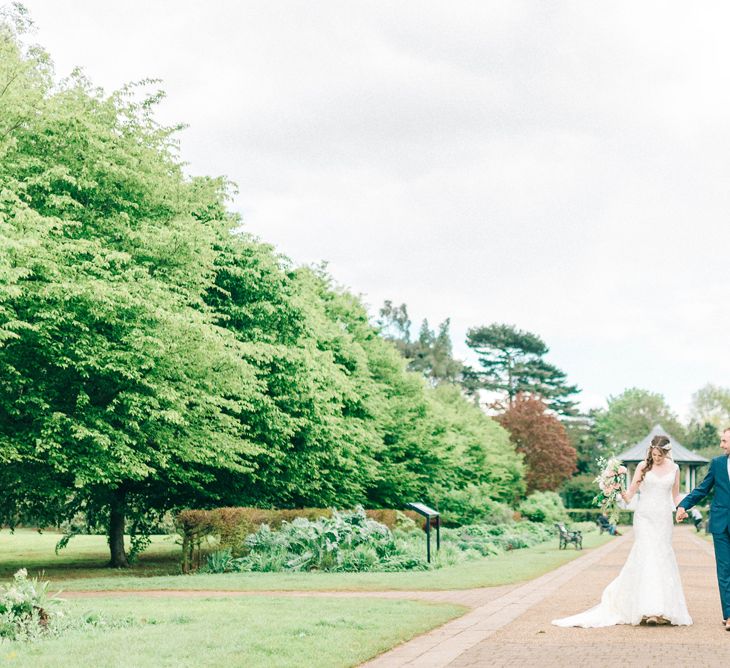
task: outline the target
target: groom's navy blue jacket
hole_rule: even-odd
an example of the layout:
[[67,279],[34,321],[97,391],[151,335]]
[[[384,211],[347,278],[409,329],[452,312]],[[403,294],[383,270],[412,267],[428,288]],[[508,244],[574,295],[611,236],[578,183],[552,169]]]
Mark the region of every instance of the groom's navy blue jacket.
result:
[[728,456],[724,455],[715,458],[711,461],[709,470],[703,481],[678,504],[688,510],[704,499],[711,490],[715,488],[714,498],[710,510],[710,518],[709,531],[714,534],[724,533],[728,529],[730,522],[730,478],[728,474]]
[[680,502],[679,506],[689,509],[705,497],[714,486],[715,490],[714,498],[710,511],[710,520],[709,529],[713,536],[718,581],[723,617],[730,626],[730,477],[728,473],[728,456],[721,456],[712,459],[708,473],[702,483],[689,494]]

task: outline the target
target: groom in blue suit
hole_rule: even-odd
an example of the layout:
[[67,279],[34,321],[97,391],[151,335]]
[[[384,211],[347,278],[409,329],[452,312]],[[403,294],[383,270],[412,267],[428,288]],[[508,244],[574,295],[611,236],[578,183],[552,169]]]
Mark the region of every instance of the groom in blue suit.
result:
[[730,428],[726,428],[722,435],[721,446],[725,454],[715,458],[711,461],[709,470],[702,483],[684,498],[677,507],[676,520],[680,522],[686,519],[688,510],[704,499],[711,490],[715,488],[714,499],[711,506],[709,530],[713,535],[718,582],[726,630],[730,631]]

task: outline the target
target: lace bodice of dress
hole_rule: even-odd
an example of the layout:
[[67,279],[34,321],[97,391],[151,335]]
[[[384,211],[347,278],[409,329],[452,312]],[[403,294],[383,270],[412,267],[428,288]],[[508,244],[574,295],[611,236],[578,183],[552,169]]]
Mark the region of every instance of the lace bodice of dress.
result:
[[647,472],[639,488],[639,498],[635,511],[644,514],[657,512],[663,515],[668,512],[672,512],[674,508],[672,493],[673,485],[676,477],[677,465],[673,464],[671,472],[665,472],[660,473],[652,469]]

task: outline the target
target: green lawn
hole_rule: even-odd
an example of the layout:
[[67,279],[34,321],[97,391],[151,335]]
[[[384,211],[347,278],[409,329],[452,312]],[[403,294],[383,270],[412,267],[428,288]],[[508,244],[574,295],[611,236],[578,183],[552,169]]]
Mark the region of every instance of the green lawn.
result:
[[177,536],[154,536],[152,544],[140,557],[139,562],[130,569],[112,569],[105,566],[110,557],[105,535],[80,535],[72,538],[68,546],[56,555],[54,549],[62,534],[54,532],[39,532],[29,529],[19,529],[12,533],[7,530],[0,531],[0,578],[7,578],[20,568],[27,568],[31,577],[43,572],[46,579],[79,578],[94,577],[170,575],[179,573],[181,549],[177,543]]
[[[67,590],[152,589],[210,589],[244,591],[277,590],[355,590],[364,591],[405,589],[426,590],[461,589],[508,584],[525,581],[543,574],[583,554],[573,548],[558,550],[557,540],[487,558],[426,572],[374,573],[240,573],[217,575],[178,575],[179,546],[168,536],[155,537],[152,548],[143,557],[140,564],[131,570],[108,569],[102,566],[107,556],[104,536],[79,536],[57,557],[52,549],[59,535],[39,534],[27,530],[14,533],[0,532],[0,576],[7,577],[20,567],[27,567],[31,576],[42,571],[55,587]],[[596,532],[585,535],[584,542],[586,548],[596,547],[611,540],[610,536]]]
[[453,605],[371,599],[318,599],[275,597],[238,597],[234,598],[174,599],[147,599],[141,598],[78,600],[68,602],[72,612],[101,611],[107,617],[134,618],[133,626],[110,630],[76,631],[57,639],[44,640],[34,644],[8,643],[0,645],[0,666],[24,666],[38,668],[131,667],[226,666],[267,667],[302,666],[335,667],[354,666],[379,653],[462,614],[466,608]]
[[[466,612],[461,606],[401,600],[238,596],[193,598],[137,597],[69,600],[69,609],[75,613],[98,611],[112,618],[133,618],[133,625],[124,628],[78,632],[33,644],[0,644],[0,665],[64,668],[82,668],[86,666],[245,666],[354,666],[402,642]],[[43,571],[54,587],[68,590],[169,589],[250,591],[271,590],[332,590],[457,589],[513,583],[537,577],[583,554],[575,549],[559,550],[556,541],[430,572],[382,573],[250,573],[215,575],[168,575],[178,571],[179,546],[169,537],[156,537],[151,550],[135,569],[121,571],[102,567],[107,556],[104,536],[79,536],[57,557],[52,550],[59,535],[24,531],[0,533],[0,571],[5,577],[21,567],[27,567],[32,574]],[[586,549],[611,541],[611,536],[591,533],[585,536]]]

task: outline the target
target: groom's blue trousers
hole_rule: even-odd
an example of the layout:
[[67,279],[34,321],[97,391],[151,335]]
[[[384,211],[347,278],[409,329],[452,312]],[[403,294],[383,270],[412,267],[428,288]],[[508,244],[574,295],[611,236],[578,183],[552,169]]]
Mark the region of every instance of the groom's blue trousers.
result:
[[717,574],[723,612],[723,616],[725,620],[730,619],[730,527],[726,527],[724,531],[720,533],[713,533],[713,540],[716,560]]

